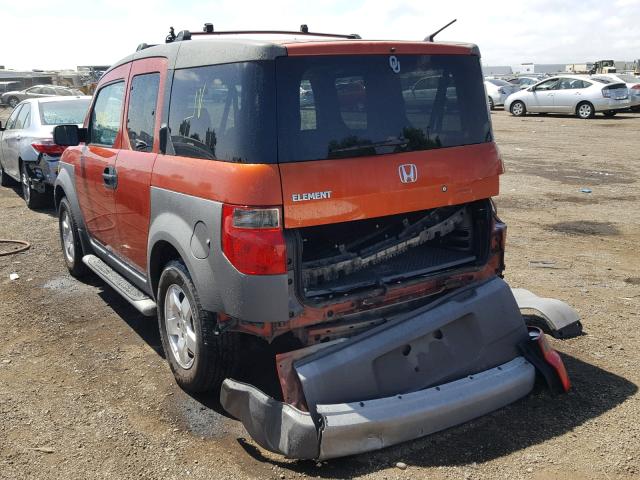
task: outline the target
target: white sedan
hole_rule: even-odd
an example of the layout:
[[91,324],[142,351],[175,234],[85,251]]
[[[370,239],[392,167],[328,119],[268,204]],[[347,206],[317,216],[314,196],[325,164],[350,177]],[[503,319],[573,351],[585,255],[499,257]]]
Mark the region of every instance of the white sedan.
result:
[[526,89],[510,95],[505,102],[505,110],[509,110],[514,116],[524,116],[527,112],[546,113],[557,113],[574,114],[583,119],[593,118],[598,111],[609,117],[614,116],[618,111],[630,108],[629,92],[626,84],[616,82],[608,84],[604,84],[586,77],[574,75],[562,75],[546,79]]

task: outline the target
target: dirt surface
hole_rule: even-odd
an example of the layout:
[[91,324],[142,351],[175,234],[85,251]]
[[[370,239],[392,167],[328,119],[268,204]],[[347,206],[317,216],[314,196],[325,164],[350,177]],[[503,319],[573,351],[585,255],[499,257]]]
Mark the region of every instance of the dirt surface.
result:
[[[15,189],[0,189],[0,237],[27,240],[33,245],[29,251],[0,259],[0,479],[254,478],[324,478],[535,479],[640,479],[640,345],[640,253],[639,177],[640,173],[640,115],[627,114],[585,121],[570,117],[532,116],[520,119],[499,111],[492,114],[496,137],[507,166],[497,204],[501,218],[509,225],[506,279],[511,285],[568,301],[581,314],[586,334],[576,339],[551,342],[562,353],[575,388],[567,395],[554,397],[541,387],[517,403],[467,424],[412,442],[373,453],[322,463],[289,461],[256,448],[240,424],[220,414],[213,397],[192,398],[177,387],[163,357],[155,319],[144,319],[95,277],[82,284],[68,276],[60,252],[55,211],[29,211]],[[405,462],[407,469],[396,468],[396,462]]]

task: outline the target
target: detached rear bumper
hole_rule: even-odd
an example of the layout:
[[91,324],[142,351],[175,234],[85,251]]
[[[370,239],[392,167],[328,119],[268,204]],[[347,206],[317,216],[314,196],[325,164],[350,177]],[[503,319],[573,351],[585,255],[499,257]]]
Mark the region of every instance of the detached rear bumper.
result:
[[535,378],[535,368],[521,356],[494,368],[441,385],[410,393],[360,402],[317,405],[318,425],[314,423],[310,413],[300,411],[290,405],[274,400],[252,386],[227,379],[222,385],[221,404],[230,413],[240,420],[254,440],[264,448],[291,458],[309,459],[314,458],[325,459],[366,452],[421,437],[463,423],[502,407],[524,396],[532,390]]

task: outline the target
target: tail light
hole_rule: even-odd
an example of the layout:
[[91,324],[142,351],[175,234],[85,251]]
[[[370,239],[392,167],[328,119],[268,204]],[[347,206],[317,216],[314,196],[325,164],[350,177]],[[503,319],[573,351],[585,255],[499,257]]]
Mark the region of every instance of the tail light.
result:
[[281,222],[280,208],[263,208],[243,207],[224,204],[222,214],[222,249],[225,255],[234,267],[242,273],[252,275],[269,275],[286,273],[286,247]]
[[636,84],[631,87],[631,89],[636,90],[640,90],[640,83]]
[[612,90],[604,88],[606,89],[602,89],[602,93],[603,97],[607,98],[611,98],[611,91]]
[[56,145],[53,140],[47,139],[41,139],[36,141],[31,144],[34,149],[39,153],[43,153],[52,156],[58,156],[62,154],[67,147]]

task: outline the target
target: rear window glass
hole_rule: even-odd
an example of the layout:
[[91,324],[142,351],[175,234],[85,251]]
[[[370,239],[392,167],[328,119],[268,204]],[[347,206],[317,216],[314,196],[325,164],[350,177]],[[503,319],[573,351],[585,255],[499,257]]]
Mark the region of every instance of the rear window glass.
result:
[[510,83],[506,81],[497,79],[487,79],[486,81],[494,85],[499,86],[510,86]]
[[339,56],[282,57],[276,60],[277,98],[278,162],[287,162],[395,153],[482,143],[491,140],[490,122],[488,116],[479,59],[472,56],[412,55],[364,55],[356,56]]
[[275,92],[273,62],[244,62],[238,63],[176,70],[173,82],[170,107],[169,124],[173,149],[176,155],[248,163],[275,163],[277,159],[275,117]]
[[46,125],[73,124],[83,124],[90,103],[90,99],[77,99],[75,100],[69,100],[53,102],[43,102],[39,104],[41,124]]
[[492,141],[479,58],[474,56],[416,55],[341,55],[335,56],[282,57],[274,61],[236,63],[175,70],[171,93],[169,121],[171,144],[175,155],[248,163],[291,162],[395,153],[474,144]]

